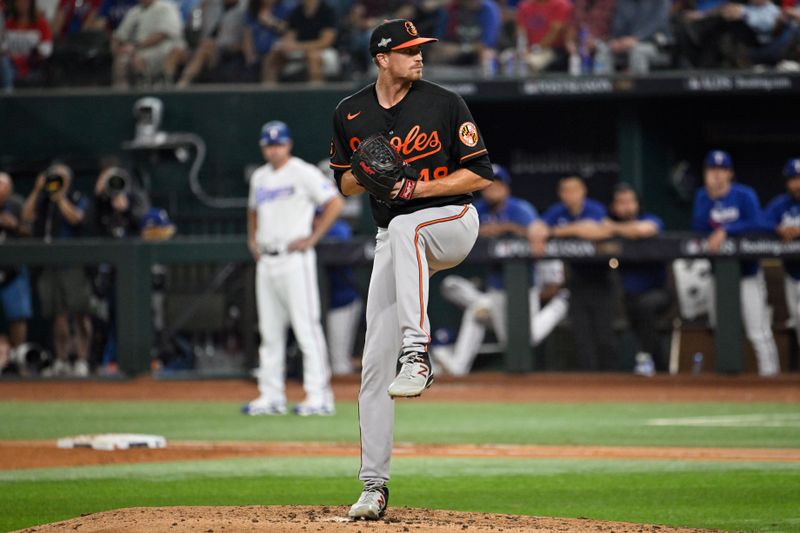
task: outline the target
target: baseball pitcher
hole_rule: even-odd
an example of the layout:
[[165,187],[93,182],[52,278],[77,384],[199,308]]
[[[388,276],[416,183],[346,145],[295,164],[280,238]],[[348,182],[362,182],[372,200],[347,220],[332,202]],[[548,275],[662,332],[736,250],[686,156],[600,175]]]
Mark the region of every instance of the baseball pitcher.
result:
[[478,234],[478,216],[472,203],[472,193],[489,185],[493,172],[482,137],[464,101],[458,95],[422,79],[423,60],[422,45],[437,40],[419,36],[412,21],[399,19],[381,23],[371,34],[369,49],[378,70],[378,80],[340,102],[334,113],[330,157],[338,185],[345,196],[369,192],[372,215],[378,228],[374,261],[368,294],[366,316],[367,323],[359,404],[362,462],[359,476],[365,489],[348,514],[354,518],[378,519],[385,511],[388,500],[388,481],[393,438],[394,398],[419,396],[434,381],[428,351],[431,338],[427,308],[430,276],[461,263],[472,248]]

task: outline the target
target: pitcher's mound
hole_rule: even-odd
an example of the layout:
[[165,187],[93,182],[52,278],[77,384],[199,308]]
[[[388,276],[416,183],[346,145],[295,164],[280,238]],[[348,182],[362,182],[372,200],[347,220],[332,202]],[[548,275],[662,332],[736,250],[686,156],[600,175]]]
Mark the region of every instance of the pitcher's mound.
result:
[[358,533],[381,532],[536,532],[602,532],[628,533],[652,532],[667,533],[709,531],[704,530],[581,519],[569,519],[493,514],[470,513],[427,509],[393,508],[379,521],[352,521],[347,518],[347,507],[283,506],[212,507],[196,507],[128,508],[97,513],[70,520],[30,528],[22,531],[39,533],[72,531],[89,532],[111,531],[132,533],[181,532],[226,533],[244,531],[312,533],[317,531]]

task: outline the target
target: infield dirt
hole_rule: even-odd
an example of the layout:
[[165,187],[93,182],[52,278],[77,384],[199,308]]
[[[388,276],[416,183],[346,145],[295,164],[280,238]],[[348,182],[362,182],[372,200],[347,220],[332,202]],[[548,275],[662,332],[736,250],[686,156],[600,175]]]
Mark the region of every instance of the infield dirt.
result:
[[479,532],[556,532],[673,533],[708,532],[717,530],[678,528],[617,522],[604,522],[585,519],[570,519],[479,513],[470,513],[424,509],[392,508],[382,520],[368,522],[348,520],[346,507],[278,506],[250,506],[246,507],[194,507],[130,508],[97,513],[66,521],[20,530],[26,533],[50,533],[72,531],[99,533],[103,532],[136,533],[167,532],[175,533],[198,532],[212,533],[249,531],[298,533],[329,532],[363,533],[378,532],[458,532],[462,533]]

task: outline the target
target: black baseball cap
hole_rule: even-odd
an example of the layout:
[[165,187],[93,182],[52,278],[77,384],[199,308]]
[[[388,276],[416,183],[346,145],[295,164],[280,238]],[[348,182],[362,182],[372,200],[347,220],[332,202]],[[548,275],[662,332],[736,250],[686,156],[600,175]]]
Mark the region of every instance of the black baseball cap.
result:
[[414,24],[410,20],[402,19],[394,19],[385,21],[374,29],[371,35],[369,47],[370,54],[374,57],[379,53],[384,53],[410,47],[438,41],[436,38],[420,37]]

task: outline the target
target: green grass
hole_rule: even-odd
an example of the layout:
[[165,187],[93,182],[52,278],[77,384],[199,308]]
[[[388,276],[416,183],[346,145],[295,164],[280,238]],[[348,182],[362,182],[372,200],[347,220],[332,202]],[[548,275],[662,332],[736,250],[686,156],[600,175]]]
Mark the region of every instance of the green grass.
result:
[[[640,404],[605,403],[601,404],[479,404],[397,402],[396,440],[400,442],[438,443],[478,443],[736,447],[800,447],[800,408],[793,404],[752,403],[748,404],[701,403]],[[238,404],[227,403],[138,402],[0,402],[0,439],[45,439],[85,433],[116,432],[138,432],[162,434],[171,439],[358,442],[356,405],[352,403],[339,402],[337,416],[328,418],[268,417],[246,417],[238,414]],[[739,415],[761,415],[790,417],[775,425],[774,420],[751,427],[697,427],[651,426],[646,423],[657,418]]]
[[[704,462],[493,459],[419,459],[403,458],[393,461],[392,505],[471,511],[588,518],[735,530],[800,531],[800,464]],[[0,472],[0,530],[19,528],[73,517],[85,513],[130,506],[316,504],[323,505],[348,505],[361,489],[355,478],[357,458],[266,458],[74,468]]]
[[[735,530],[800,531],[800,463],[752,463],[684,461],[659,461],[401,458],[393,461],[392,505],[475,511],[589,518]],[[574,404],[478,404],[397,402],[397,442],[649,446],[800,448],[800,410],[797,405],[764,403]],[[356,478],[357,458],[267,458],[0,471],[0,530],[24,527],[118,507],[182,505],[349,504],[360,490]],[[242,417],[235,403],[131,402],[0,402],[0,439],[44,439],[85,433],[118,432],[157,433],[173,439],[358,442],[356,404],[340,401],[334,418]],[[752,422],[751,427],[663,426],[647,425],[655,418],[758,416],[754,419],[734,418],[734,422]]]

